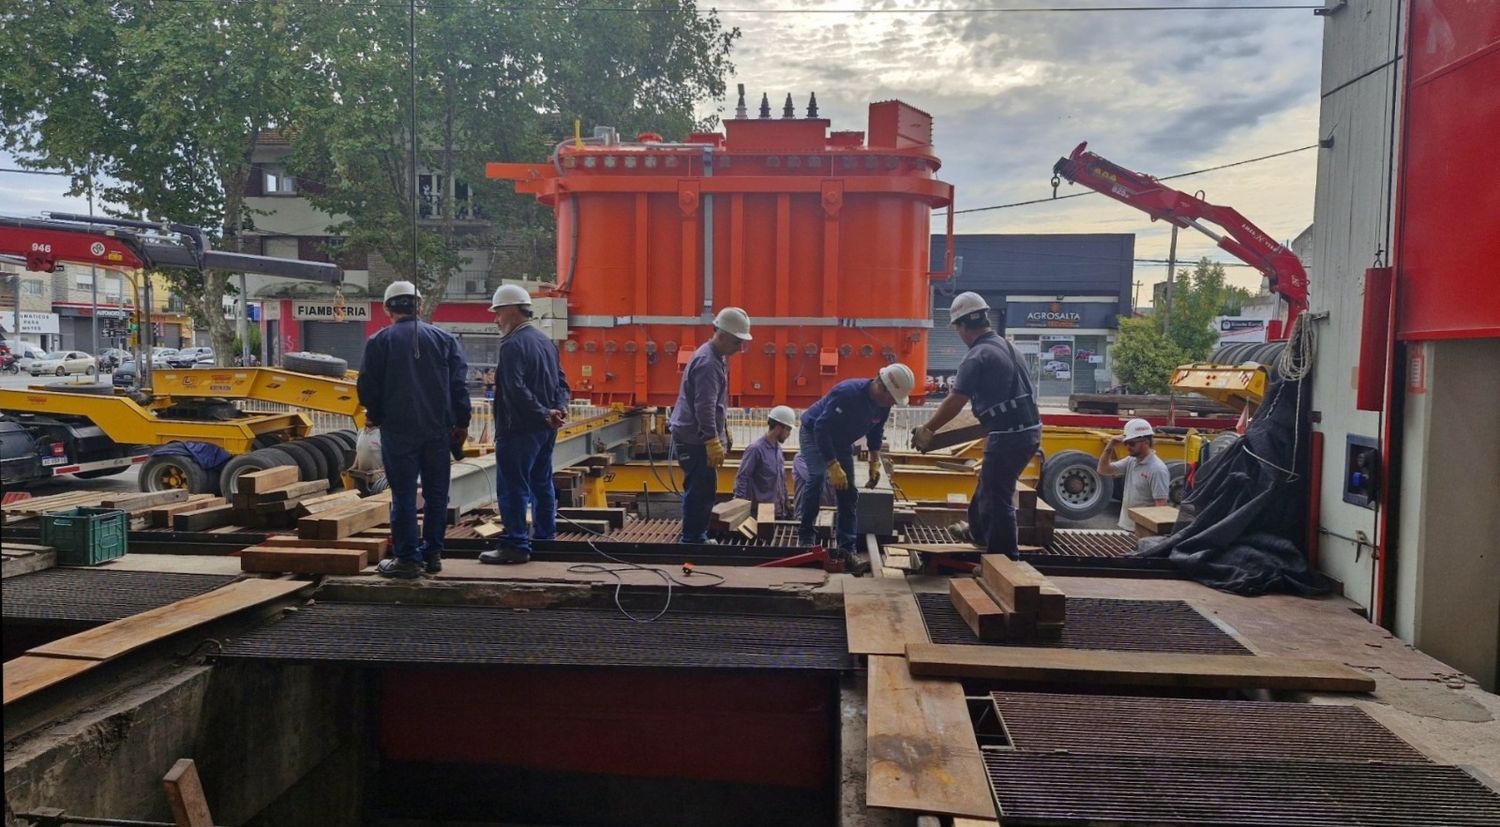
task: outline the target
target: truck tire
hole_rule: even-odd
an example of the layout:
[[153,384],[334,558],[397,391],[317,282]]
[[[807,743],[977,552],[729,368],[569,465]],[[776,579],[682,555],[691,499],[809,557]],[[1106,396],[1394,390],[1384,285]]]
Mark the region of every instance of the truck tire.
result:
[[322,479],[326,479],[326,469],[320,474],[321,455],[315,455],[311,449],[303,445],[298,441],[292,441],[275,446],[268,450],[280,452],[290,457],[299,469],[299,479],[304,482]]
[[173,454],[154,455],[142,465],[139,476],[139,488],[145,492],[157,492],[186,488],[191,494],[209,493],[211,489],[209,473],[194,461],[191,457]]
[[292,352],[283,355],[283,365],[286,370],[314,375],[343,378],[347,372],[348,364],[346,360],[326,354],[306,352]]
[[1169,505],[1178,506],[1186,496],[1187,492],[1186,486],[1187,480],[1187,463],[1180,460],[1172,460],[1165,463],[1169,473]]
[[1071,520],[1086,520],[1104,512],[1110,504],[1112,488],[1111,480],[1100,475],[1096,469],[1097,458],[1081,451],[1067,450],[1048,458],[1043,465],[1039,495],[1058,512],[1058,516]]
[[284,453],[270,449],[260,449],[231,458],[220,472],[220,489],[223,496],[229,496],[238,493],[238,479],[242,474],[282,466],[295,465],[294,461]]
[[339,490],[342,486],[342,472],[348,467],[342,442],[326,434],[312,436],[302,442],[321,454],[328,468],[327,478],[330,485],[330,490]]
[[341,457],[339,471],[347,470],[352,467],[355,453],[354,446],[337,432],[321,435],[327,444],[339,451]]
[[357,444],[357,434],[351,430],[340,430],[329,433],[329,435],[335,438],[346,446],[350,452],[354,451]]

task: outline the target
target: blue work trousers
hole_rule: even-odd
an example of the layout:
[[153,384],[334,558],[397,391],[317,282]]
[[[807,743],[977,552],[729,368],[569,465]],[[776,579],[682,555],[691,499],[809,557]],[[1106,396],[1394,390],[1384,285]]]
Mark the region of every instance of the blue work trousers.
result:
[[[549,540],[556,537],[556,497],[553,480],[553,452],[556,441],[556,431],[546,430],[499,432],[496,439],[497,503],[504,529],[499,544],[530,552],[532,539]],[[530,532],[527,523],[528,509],[531,513]]]
[[717,469],[709,465],[706,446],[674,442],[674,450],[683,473],[682,514],[682,532],[680,541],[685,544],[700,544],[707,541],[707,536],[717,492]]
[[[442,553],[448,521],[448,497],[451,468],[449,434],[414,437],[383,429],[381,436],[381,452],[386,476],[392,496],[390,510],[391,540],[395,556],[399,559],[421,561],[424,556]],[[416,497],[419,481],[424,499],[422,542],[419,547],[416,520]]]
[[835,458],[821,456],[813,429],[804,425],[799,432],[799,451],[805,458],[808,476],[797,505],[799,512],[799,542],[804,545],[812,545],[817,543],[816,522],[820,507],[821,493],[827,480],[827,465],[830,459],[836,459],[843,469],[848,480],[848,486],[843,490],[835,490],[836,518],[834,529],[838,549],[848,551],[857,549],[858,536],[855,521],[857,497],[852,446],[835,446]]
[[987,552],[1004,554],[1014,559],[1019,556],[1014,500],[1018,479],[1040,446],[1041,434],[1040,427],[1025,431],[992,432],[987,436],[978,483],[968,509],[971,536],[984,544]]

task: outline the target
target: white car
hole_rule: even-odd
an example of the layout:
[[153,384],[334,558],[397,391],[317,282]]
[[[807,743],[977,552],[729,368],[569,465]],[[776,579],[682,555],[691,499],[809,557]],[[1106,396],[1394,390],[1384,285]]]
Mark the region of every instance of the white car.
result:
[[35,362],[52,358],[43,349],[32,345],[22,344],[13,348],[13,352],[17,358],[16,364],[19,370],[25,372],[31,372],[31,367]]
[[71,374],[82,374],[93,375],[97,373],[97,365],[94,357],[83,351],[68,351],[48,355],[45,359],[33,360],[27,370],[35,377],[50,373],[60,376]]
[[1056,374],[1056,373],[1070,370],[1069,364],[1059,360],[1052,360],[1044,363],[1043,370],[1049,373]]

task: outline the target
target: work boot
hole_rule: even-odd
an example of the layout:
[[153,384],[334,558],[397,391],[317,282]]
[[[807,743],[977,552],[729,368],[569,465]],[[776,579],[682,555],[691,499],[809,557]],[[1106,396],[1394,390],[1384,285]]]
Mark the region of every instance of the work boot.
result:
[[439,574],[442,570],[442,554],[440,550],[435,552],[424,553],[424,569],[427,574]]
[[862,576],[871,572],[871,563],[866,553],[851,549],[844,552],[844,561],[846,570],[855,576]]
[[495,550],[483,552],[479,556],[479,561],[484,564],[500,565],[523,564],[530,561],[530,555],[528,551],[511,546],[501,546]]
[[399,579],[417,579],[423,576],[423,565],[415,560],[399,558],[388,558],[383,560],[376,566],[378,575]]

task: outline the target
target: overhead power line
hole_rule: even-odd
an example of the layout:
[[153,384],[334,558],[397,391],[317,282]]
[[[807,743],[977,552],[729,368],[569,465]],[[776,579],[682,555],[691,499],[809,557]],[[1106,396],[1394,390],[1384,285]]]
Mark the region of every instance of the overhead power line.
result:
[[[1160,177],[1154,180],[1163,181],[1183,178],[1264,161],[1316,148],[1317,143],[1293,149],[1182,173]],[[1035,199],[1025,201],[956,210],[953,214],[958,215],[1046,203],[1099,194],[1091,189],[1087,191],[1052,197]],[[947,215],[947,211],[937,211],[932,214],[934,218]]]

